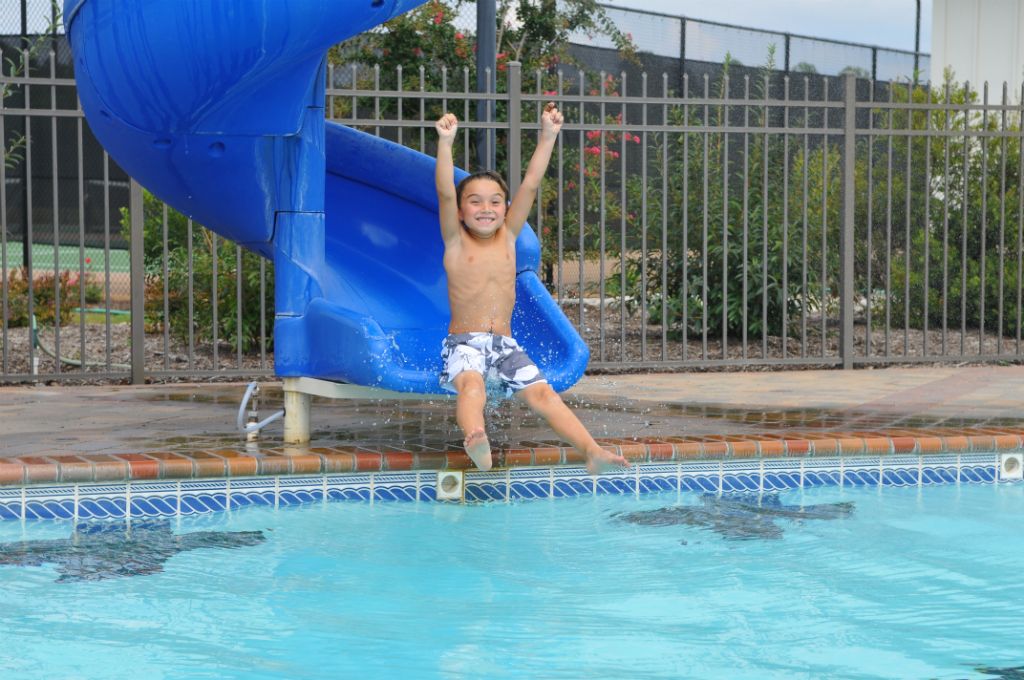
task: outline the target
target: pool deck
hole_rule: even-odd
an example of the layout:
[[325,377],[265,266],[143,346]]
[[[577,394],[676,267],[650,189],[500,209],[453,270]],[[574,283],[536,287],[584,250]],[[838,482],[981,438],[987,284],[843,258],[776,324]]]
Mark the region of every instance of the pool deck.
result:
[[[586,377],[564,397],[603,446],[616,447],[632,461],[680,461],[840,455],[933,454],[1024,450],[1024,366],[953,366],[864,370],[683,373]],[[214,478],[263,475],[299,475],[374,471],[464,469],[472,466],[462,449],[452,401],[334,401],[313,399],[311,443],[307,446],[283,446],[280,422],[269,425],[257,443],[247,443],[234,427],[245,383],[193,383],[131,386],[0,386],[0,486],[135,480]],[[502,405],[487,418],[498,468],[579,464],[583,459],[516,401]],[[281,407],[280,383],[266,383],[260,407],[261,419]]]

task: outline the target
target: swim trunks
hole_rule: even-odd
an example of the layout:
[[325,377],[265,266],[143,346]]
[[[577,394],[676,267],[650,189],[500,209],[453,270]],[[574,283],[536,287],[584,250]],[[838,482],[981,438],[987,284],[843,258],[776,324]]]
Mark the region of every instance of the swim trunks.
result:
[[453,383],[456,376],[468,370],[480,373],[487,382],[500,383],[508,397],[534,383],[547,383],[545,376],[513,338],[486,332],[449,334],[442,344],[442,356],[443,368],[440,377],[441,387],[451,392],[456,392]]

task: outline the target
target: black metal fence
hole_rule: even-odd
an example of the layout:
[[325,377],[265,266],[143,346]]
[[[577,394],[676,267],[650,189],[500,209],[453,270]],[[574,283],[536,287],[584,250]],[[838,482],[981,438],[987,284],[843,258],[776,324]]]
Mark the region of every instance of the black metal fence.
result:
[[[499,75],[499,93],[479,96],[466,73],[387,73],[356,67],[329,71],[328,116],[433,155],[433,121],[442,111],[453,110],[463,121],[456,162],[473,169],[478,130],[493,130],[498,166],[514,187],[532,149],[543,104],[555,100],[567,119],[531,222],[542,241],[543,276],[553,295],[590,345],[593,369],[665,369],[740,366],[844,366],[913,362],[1016,361],[1023,358],[1020,327],[1024,230],[1021,113],[1005,89],[975,93],[957,84],[938,89],[820,76],[737,70],[673,84],[670,77],[576,71],[524,73],[514,64]],[[0,133],[20,127],[29,133],[22,158],[0,169],[0,257],[2,318],[0,380],[187,379],[272,373],[272,266],[179,215],[137,188],[129,192],[115,167],[92,143],[74,95],[74,80],[49,74],[0,78],[16,90],[0,111]],[[474,118],[480,97],[496,102],[494,119]],[[18,194],[27,191],[24,229],[16,228]],[[103,158],[97,180],[85,172],[90,152]],[[35,179],[44,164],[59,169],[46,182]],[[42,325],[35,337],[26,325],[34,314]],[[132,253],[114,247],[118,238],[128,238]]]

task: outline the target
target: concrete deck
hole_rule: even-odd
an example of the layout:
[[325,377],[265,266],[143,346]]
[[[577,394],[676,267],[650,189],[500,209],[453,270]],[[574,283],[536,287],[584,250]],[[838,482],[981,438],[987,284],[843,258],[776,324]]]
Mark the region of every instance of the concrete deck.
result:
[[[1024,366],[953,367],[849,370],[587,376],[565,398],[602,444],[618,447],[633,460],[676,460],[702,458],[1016,450],[1024,449]],[[85,387],[21,386],[0,387],[0,485],[42,483],[410,469],[462,468],[471,465],[462,451],[452,401],[314,401],[312,415],[313,439],[308,446],[283,446],[280,422],[268,426],[257,444],[248,446],[234,425],[245,384],[201,384]],[[489,431],[501,466],[577,463],[581,459],[520,404],[510,401],[489,415]],[[264,385],[260,418],[282,407],[279,382]]]

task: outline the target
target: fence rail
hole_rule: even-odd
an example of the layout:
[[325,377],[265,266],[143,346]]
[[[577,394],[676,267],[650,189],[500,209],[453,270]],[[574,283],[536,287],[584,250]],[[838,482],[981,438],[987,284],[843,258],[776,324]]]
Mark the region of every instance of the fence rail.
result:
[[[931,55],[925,53],[757,28],[644,10],[607,5],[601,5],[620,30],[631,35],[639,51],[659,56],[678,59],[684,72],[688,62],[722,63],[727,57],[750,64],[760,63],[771,47],[779,52],[781,70],[786,73],[801,73],[839,76],[849,72],[873,80],[918,80],[921,73],[928,74]],[[574,36],[574,42],[606,49],[614,49],[614,45],[605,36]]]
[[[603,370],[805,366],[1020,360],[1024,235],[1022,106],[1010,104],[1005,86],[997,98],[953,84],[938,90],[842,77],[811,88],[808,76],[685,77],[678,88],[668,78],[574,71],[524,74],[515,62],[498,79],[498,94],[475,94],[466,73],[384,72],[356,67],[328,71],[328,117],[433,155],[433,119],[450,109],[462,118],[456,159],[475,170],[478,146],[488,146],[514,188],[531,153],[543,104],[556,101],[567,117],[530,221],[542,242],[542,278],[592,350],[591,368]],[[45,70],[28,78],[0,78],[13,92],[0,107],[0,136],[26,133],[25,152],[0,168],[0,312],[0,382],[225,378],[272,373],[273,268],[270,264],[194,224],[126,180],[93,139],[76,102],[73,79],[48,77]],[[27,325],[34,314],[41,326],[34,334]]]

